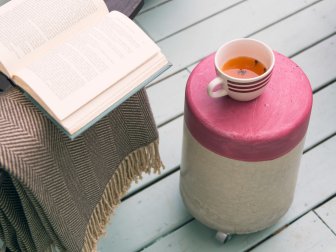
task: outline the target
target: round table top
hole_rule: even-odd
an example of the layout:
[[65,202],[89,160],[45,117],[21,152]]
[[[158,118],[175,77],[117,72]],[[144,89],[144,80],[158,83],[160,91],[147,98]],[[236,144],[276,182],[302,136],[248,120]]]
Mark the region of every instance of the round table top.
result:
[[208,149],[220,155],[237,160],[248,161],[255,161],[272,160],[285,154],[297,145],[304,137],[307,129],[312,105],[312,91],[309,81],[301,68],[288,58],[274,51],[276,61],[271,79],[263,94],[254,100],[246,102],[240,102],[228,97],[212,98],[207,95],[207,85],[216,75],[214,64],[214,53],[201,61],[194,69],[189,77],[186,89],[185,112],[185,122],[190,132],[196,140]]

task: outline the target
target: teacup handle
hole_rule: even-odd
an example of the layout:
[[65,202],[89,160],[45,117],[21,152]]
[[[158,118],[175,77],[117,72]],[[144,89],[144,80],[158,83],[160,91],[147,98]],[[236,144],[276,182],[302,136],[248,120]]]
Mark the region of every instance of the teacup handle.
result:
[[213,98],[217,98],[228,95],[227,91],[222,88],[216,91],[213,91],[216,86],[223,83],[224,80],[222,78],[218,77],[217,77],[211,81],[208,85],[208,95]]

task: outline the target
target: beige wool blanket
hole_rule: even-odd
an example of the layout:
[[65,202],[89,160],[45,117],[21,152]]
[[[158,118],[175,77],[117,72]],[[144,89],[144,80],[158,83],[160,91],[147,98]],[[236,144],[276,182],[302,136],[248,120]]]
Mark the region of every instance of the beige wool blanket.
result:
[[80,136],[72,141],[55,126],[16,88],[12,88],[0,95],[0,237],[11,251],[48,251],[52,246],[56,246],[62,251],[90,251],[95,250],[98,239],[103,233],[111,215],[132,182],[140,178],[142,172],[159,171],[161,163],[158,151],[158,133],[152,116],[145,89],[138,92]]

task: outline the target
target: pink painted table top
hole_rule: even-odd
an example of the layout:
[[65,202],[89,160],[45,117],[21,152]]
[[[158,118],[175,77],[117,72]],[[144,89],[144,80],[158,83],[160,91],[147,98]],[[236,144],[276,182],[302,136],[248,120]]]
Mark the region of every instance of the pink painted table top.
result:
[[249,102],[242,102],[236,101],[227,96],[215,99],[208,96],[207,91],[207,85],[216,76],[214,64],[214,54],[207,57],[198,64],[189,77],[186,89],[185,112],[185,118],[186,126],[196,140],[208,149],[222,156],[243,161],[259,161],[275,159],[287,153],[299,143],[305,135],[308,125],[312,104],[312,90],[308,79],[299,66],[285,56],[275,52],[276,62],[270,82],[261,96]]

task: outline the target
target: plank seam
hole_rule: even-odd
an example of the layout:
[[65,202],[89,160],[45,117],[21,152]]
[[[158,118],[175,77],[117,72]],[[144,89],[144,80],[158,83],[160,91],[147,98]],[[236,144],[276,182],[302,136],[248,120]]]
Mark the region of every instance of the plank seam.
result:
[[158,129],[159,128],[173,121],[178,119],[184,115],[184,112],[180,113],[165,121],[157,125]]
[[[146,86],[146,88],[148,88],[158,84],[163,81],[171,77],[180,73],[184,71],[188,71],[187,67],[190,67],[188,66],[185,68],[183,68],[164,77],[160,79],[156,80],[153,81],[153,82]],[[195,63],[198,62],[197,60]]]
[[319,145],[323,143],[336,136],[336,132],[334,132],[334,133],[326,137],[314,144],[310,147],[306,148],[303,152],[303,154],[305,154],[313,149]]
[[335,197],[336,197],[336,193],[334,194],[333,194],[320,203],[318,204],[314,207],[312,208],[315,209],[316,209],[320,207],[326,203],[331,200]]
[[334,236],[336,236],[336,234],[332,229],[322,218],[315,210],[315,208],[313,211],[323,224],[331,231]]
[[336,34],[336,32],[334,32],[322,38],[302,49],[301,49],[294,53],[288,56],[290,58],[294,57],[313,47],[319,44],[332,37]]
[[173,233],[179,229],[195,220],[196,219],[192,217],[192,218],[184,222],[180,225],[179,225],[171,230],[165,234],[155,239],[151,242],[145,246],[138,250],[136,251],[138,252],[142,251],[156,243],[158,240],[163,238],[171,233]]
[[159,7],[172,1],[173,0],[167,0],[164,2],[160,3],[145,10],[139,12],[139,14],[137,16],[143,15],[142,14],[154,9]]
[[295,15],[319,3],[324,0],[319,0],[306,6],[289,14],[288,15],[281,18],[271,23],[256,31],[251,33],[245,37],[250,37],[270,27],[278,23]]
[[121,202],[122,202],[130,198],[136,194],[137,194],[148,188],[157,183],[161,181],[160,180],[164,179],[169,176],[176,172],[178,172],[180,170],[180,166],[178,166],[171,169],[167,172],[163,174],[161,175],[163,176],[159,176],[152,180],[147,184],[142,187],[141,187],[137,190],[124,196],[121,200]]
[[313,94],[314,94],[329,86],[330,85],[332,85],[335,81],[336,83],[336,77],[334,77],[334,78],[327,82],[326,82],[319,87],[314,90],[313,89]]
[[182,28],[160,39],[155,42],[158,43],[183,31],[200,23],[221,13],[225,11],[235,7],[248,0],[242,0],[238,2],[226,7],[225,8],[218,11],[204,18],[199,20],[192,24]]
[[252,246],[245,250],[243,250],[243,252],[247,252],[251,251],[256,248],[263,243],[276,235],[280,233],[284,230],[289,226],[300,219],[311,211],[313,210],[313,208],[306,211],[302,214],[297,217],[293,220],[282,227],[281,227],[273,232],[273,233],[267,236],[263,239],[258,242]]
[[[292,221],[288,223],[274,232],[257,243],[249,248],[245,250],[244,251],[244,252],[248,252],[254,249],[263,243],[281,232],[291,225],[295,222],[297,221],[307,214],[311,211],[316,214],[319,219],[329,228],[332,233],[336,236],[336,235],[330,228],[320,217],[314,210],[314,209],[318,207],[310,209],[305,212],[301,215],[296,218]],[[334,195],[327,199],[327,201],[328,201],[336,195]],[[325,203],[326,202],[319,204],[319,206]]]

